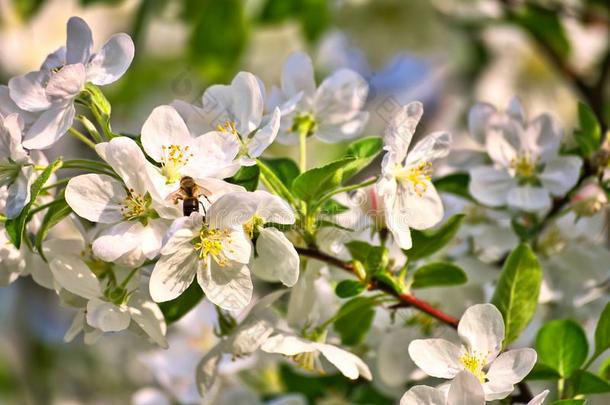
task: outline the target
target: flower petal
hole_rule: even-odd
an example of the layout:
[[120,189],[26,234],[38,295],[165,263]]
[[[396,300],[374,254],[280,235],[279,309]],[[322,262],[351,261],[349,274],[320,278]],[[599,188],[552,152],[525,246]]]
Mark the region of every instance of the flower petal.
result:
[[250,157],[255,158],[259,157],[275,139],[278,133],[280,126],[280,120],[281,116],[279,108],[276,107],[266,124],[260,128],[248,142],[247,144]]
[[91,49],[93,45],[92,34],[90,29],[86,22],[81,17],[72,17],[68,20],[67,27],[66,58],[66,62],[69,64],[80,63],[86,63],[90,57]]
[[152,298],[155,302],[163,302],[171,300],[177,297],[190,286],[194,279],[197,271],[197,267],[199,263],[198,256],[191,246],[184,246],[184,248],[178,249],[171,254],[163,255],[156,263],[150,278],[149,291]]
[[458,334],[470,353],[479,355],[486,356],[486,364],[492,361],[497,355],[501,349],[505,335],[505,329],[502,315],[498,309],[492,304],[478,304],[470,307],[465,311],[458,325]]
[[317,343],[316,347],[328,361],[332,364],[345,376],[350,379],[354,380],[360,377],[369,380],[373,379],[371,373],[367,365],[357,356],[347,351],[335,346],[329,344]]
[[53,257],[50,261],[49,266],[55,280],[61,287],[72,293],[85,298],[90,299],[101,296],[102,294],[99,281],[95,275],[77,254],[79,253],[74,251],[74,255],[58,255]]
[[513,188],[508,192],[507,199],[508,205],[530,212],[546,210],[551,206],[551,201],[549,193],[545,188],[532,186],[527,185]]
[[103,301],[94,297],[87,304],[87,309],[86,318],[88,324],[104,332],[117,332],[126,329],[129,325],[131,320],[130,315],[126,308],[119,307],[109,302]]
[[460,348],[447,340],[435,338],[436,339],[420,339],[414,340],[409,344],[408,351],[412,359],[418,367],[431,376],[439,378],[452,378],[463,368],[459,361],[459,359],[462,353]]
[[499,355],[491,364],[487,374],[487,378],[492,384],[497,381],[502,383],[511,384],[516,384],[525,378],[529,373],[536,363],[537,355],[535,350],[528,348],[516,349],[507,351]]
[[128,188],[132,189],[141,196],[152,190],[152,173],[155,169],[146,159],[143,152],[133,139],[123,136],[113,138],[104,148],[105,159],[120,176]]
[[261,122],[264,107],[263,94],[259,80],[256,76],[248,72],[239,72],[232,81],[231,86],[233,102],[232,100],[233,117],[236,121],[236,125],[239,133],[243,136],[245,136],[258,128]]
[[462,371],[456,375],[449,388],[447,400],[447,405],[485,405],[485,394],[480,382],[474,375],[467,371]]
[[72,102],[61,106],[51,108],[41,114],[25,134],[23,142],[23,146],[28,149],[48,149],[68,131],[74,121],[75,113],[75,108]]
[[433,132],[415,144],[413,148],[407,155],[405,164],[408,166],[419,163],[423,161],[431,162],[437,159],[447,156],[450,150],[452,140],[451,133],[438,131],[440,132]]
[[286,60],[283,66],[281,81],[282,90],[286,95],[290,97],[299,93],[302,92],[308,96],[312,96],[314,94],[316,87],[313,66],[311,59],[305,52],[293,52]]
[[323,81],[318,88],[314,98],[314,114],[319,124],[323,123],[332,124],[337,124],[353,119],[356,114],[362,110],[368,94],[368,85],[361,75],[349,69],[339,69]]
[[544,401],[548,395],[549,394],[549,390],[544,390],[544,391],[534,397],[527,405],[542,405]]
[[266,281],[274,282],[281,281],[285,286],[292,287],[298,279],[299,271],[299,256],[291,242],[286,237],[283,233],[274,228],[262,228],[256,242],[256,249],[257,255],[253,260],[251,266],[252,272],[258,277]]
[[61,68],[58,72],[51,75],[46,86],[46,96],[54,103],[59,103],[71,100],[77,96],[84,87],[86,80],[85,66],[79,62],[78,64],[67,65]]
[[114,82],[123,76],[133,61],[135,49],[134,44],[130,36],[123,33],[112,35],[109,39],[102,47],[100,51],[94,56],[87,66],[87,80],[97,85],[106,85]]
[[400,400],[400,405],[446,405],[445,395],[438,389],[431,387],[422,385],[418,385],[411,388],[404,394]]
[[506,170],[502,170],[496,169],[490,166],[481,166],[470,169],[470,176],[469,191],[474,198],[483,204],[494,207],[504,205],[507,203],[508,194],[512,188],[516,186],[516,182]]
[[129,312],[131,317],[154,342],[163,348],[167,348],[168,346],[165,336],[167,328],[164,316],[158,305],[140,293],[135,292],[129,299]]
[[582,164],[582,159],[576,156],[559,156],[550,160],[545,164],[543,172],[540,174],[539,178],[544,188],[554,195],[560,197],[566,194],[571,188],[575,186],[578,181]]
[[48,76],[45,72],[39,71],[28,73],[24,75],[14,77],[9,80],[8,85],[10,97],[18,107],[24,110],[34,112],[46,110],[50,108],[52,104],[46,95],[44,84],[48,80]]
[[122,184],[110,176],[97,174],[86,174],[71,178],[66,188],[65,197],[67,202],[77,215],[93,222],[106,223],[110,224],[119,222],[123,220],[122,207],[121,203],[126,197],[126,193]]
[[201,264],[197,273],[197,279],[206,296],[211,302],[224,309],[229,310],[238,310],[247,306],[252,298],[253,286],[248,267],[242,264],[236,263],[230,263],[222,267],[218,266],[215,261],[208,258],[209,261],[207,265]]
[[401,107],[400,111],[392,117],[384,131],[384,149],[393,152],[399,162],[403,161],[407,154],[407,152],[417,125],[423,114],[423,107],[422,103],[416,101]]
[[476,103],[469,111],[468,116],[468,126],[469,134],[480,144],[485,144],[489,121],[491,116],[497,112],[496,108],[492,105],[484,102]]
[[188,146],[194,141],[183,119],[173,107],[167,105],[163,105],[155,108],[149,116],[142,127],[141,134],[142,144],[146,154],[158,162],[162,161],[167,153],[165,149],[171,145]]

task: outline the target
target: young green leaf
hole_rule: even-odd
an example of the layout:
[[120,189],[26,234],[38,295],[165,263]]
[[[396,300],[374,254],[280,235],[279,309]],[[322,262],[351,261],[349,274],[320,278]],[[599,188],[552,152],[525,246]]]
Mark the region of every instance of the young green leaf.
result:
[[352,241],[346,244],[346,245],[353,259],[362,263],[365,267],[366,271],[369,276],[377,273],[386,267],[389,259],[388,255],[388,251],[386,248],[379,246],[374,246],[362,241]]
[[49,179],[52,173],[54,172],[62,166],[62,159],[57,159],[46,167],[32,184],[30,188],[30,201],[25,206],[19,215],[15,218],[6,220],[5,227],[10,240],[16,248],[20,248],[22,239],[26,226],[27,222],[31,219],[29,214],[35,203],[45,184]]
[[600,316],[600,318],[597,324],[595,332],[595,356],[597,356],[604,352],[606,349],[610,348],[610,302],[606,304],[606,305]]
[[292,186],[293,193],[299,198],[307,203],[311,203],[324,194],[334,189],[340,185],[343,179],[344,170],[348,165],[357,159],[351,157],[335,161],[327,165],[311,169],[302,173],[294,179]]
[[43,242],[47,235],[50,229],[71,213],[72,211],[63,196],[62,198],[53,202],[48,208],[46,212],[36,236],[35,245],[37,250],[43,259],[46,260],[43,250]]
[[564,400],[561,400],[552,402],[550,405],[583,405],[585,404],[585,400],[583,399],[568,399]]
[[443,192],[453,194],[466,199],[473,200],[468,190],[468,186],[470,179],[469,173],[454,173],[437,179],[433,181],[434,186],[438,192]]
[[426,264],[418,268],[413,274],[413,282],[411,286],[413,288],[421,288],[442,286],[457,285],[467,283],[467,278],[466,273],[459,267],[453,263],[443,262],[435,262]]
[[341,280],[335,288],[335,292],[338,297],[343,298],[349,298],[358,295],[364,291],[365,287],[363,283],[356,280]]
[[166,322],[169,324],[177,321],[185,315],[200,302],[204,295],[202,290],[197,282],[193,280],[193,283],[178,297],[170,301],[159,303],[159,307],[164,315]]
[[536,340],[536,347],[539,361],[552,368],[558,372],[562,378],[568,378],[583,365],[587,357],[588,351],[588,343],[585,333],[579,324],[571,320],[553,320],[545,324],[539,331]]
[[578,106],[578,112],[580,129],[575,130],[574,138],[583,156],[588,157],[598,150],[601,142],[601,127],[595,115],[587,105],[579,101]]
[[610,383],[594,374],[584,370],[577,370],[574,374],[571,380],[574,391],[573,392],[574,396],[581,394],[585,395],[592,394],[597,394],[610,392]]
[[539,362],[537,362],[534,367],[526,377],[527,380],[557,380],[561,378],[561,376],[556,370],[551,367]]
[[375,312],[374,308],[375,300],[369,297],[356,297],[347,302],[339,309],[337,318],[334,323],[334,330],[340,335],[342,344],[351,346],[356,345],[362,342],[369,330],[373,320]]
[[280,158],[266,159],[262,158],[264,159],[260,159],[268,168],[272,170],[277,177],[287,188],[287,189],[291,189],[294,180],[300,173],[298,165],[292,160],[288,158]]
[[349,210],[350,208],[340,203],[333,199],[330,199],[325,201],[321,208],[321,213],[327,215],[337,215],[345,212]]
[[379,137],[365,137],[357,140],[349,144],[345,156],[347,158],[351,157],[356,159],[345,167],[343,178],[343,182],[344,182],[358,173],[369,165],[381,151],[383,147],[383,140]]
[[527,244],[520,244],[511,253],[505,263],[493,296],[491,302],[499,309],[503,316],[505,325],[505,334],[504,346],[507,346],[518,338],[521,333],[530,322],[536,310],[542,278],[542,271],[536,255]]
[[438,251],[448,243],[451,241],[458,231],[465,216],[462,213],[451,217],[440,227],[436,229],[426,230],[421,231],[415,230],[411,230],[412,248],[405,251],[405,253],[409,259],[410,262],[429,256]]

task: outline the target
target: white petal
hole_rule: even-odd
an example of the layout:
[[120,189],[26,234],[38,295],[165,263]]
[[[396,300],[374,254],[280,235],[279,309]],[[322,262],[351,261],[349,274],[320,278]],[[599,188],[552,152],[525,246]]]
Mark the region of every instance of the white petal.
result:
[[207,266],[202,264],[197,272],[197,279],[206,296],[211,302],[224,309],[229,310],[238,310],[243,308],[248,305],[252,297],[253,287],[250,272],[247,266],[237,263],[229,263],[222,267],[218,266],[215,261],[208,258],[209,261]]
[[173,107],[165,105],[155,108],[145,122],[142,128],[142,144],[146,153],[157,162],[161,162],[166,153],[164,149],[172,145],[187,146],[193,141],[192,137],[183,119]]
[[525,378],[529,373],[536,363],[537,355],[535,350],[528,348],[518,349],[510,350],[499,355],[491,364],[487,374],[487,378],[492,384],[497,381],[502,383],[511,384],[516,384]]
[[515,123],[509,123],[500,128],[495,128],[488,131],[486,142],[486,150],[493,161],[503,167],[510,167],[511,163],[516,157],[518,152],[519,146],[514,143],[513,134],[513,130],[520,127],[509,125]]
[[126,186],[133,189],[142,196],[152,189],[151,172],[156,169],[146,160],[143,152],[133,139],[122,136],[113,139],[104,147],[105,159],[123,180]]
[[83,330],[85,321],[85,309],[79,309],[74,317],[72,322],[69,328],[66,332],[63,339],[66,343],[70,342]]
[[493,401],[506,398],[514,391],[514,385],[500,381],[493,381],[495,382],[488,381],[483,384],[483,388],[485,393],[485,399],[488,401]]
[[165,336],[167,328],[164,316],[157,304],[146,298],[140,293],[134,293],[129,300],[129,312],[132,318],[146,333],[155,343],[164,348],[167,348],[168,346]]
[[24,75],[11,78],[8,83],[8,86],[11,99],[16,103],[18,107],[24,110],[33,112],[46,110],[51,107],[51,101],[47,98],[44,83],[49,79],[45,72],[38,71],[28,73]]
[[24,137],[23,146],[28,149],[46,149],[54,145],[56,141],[66,133],[72,125],[75,115],[75,108],[72,102],[49,109],[40,115],[27,132]]
[[406,343],[411,341],[419,334],[411,328],[397,328],[387,333],[383,334],[379,343],[377,354],[377,368],[380,378],[383,383],[393,387],[401,386],[405,384],[416,367],[410,358],[407,351],[403,349]]
[[539,211],[547,209],[550,207],[551,203],[549,192],[545,189],[541,187],[527,186],[523,186],[519,187],[515,187],[509,191],[507,198],[508,205],[527,211]]
[[[0,85],[0,114],[6,117],[12,114],[18,113],[23,120],[26,125],[31,124],[36,118],[36,114],[28,111],[23,110],[17,106],[17,104],[11,99],[10,92],[8,86],[4,85]],[[47,103],[45,100],[45,106]]]
[[315,343],[295,336],[282,334],[276,334],[268,339],[261,345],[260,349],[265,352],[270,353],[277,353],[289,356],[293,356],[297,354],[312,352],[317,350]]
[[521,101],[518,96],[514,96],[511,100],[507,109],[506,112],[510,117],[522,124],[526,123],[525,122],[525,115],[523,107]]
[[76,97],[84,87],[86,80],[85,66],[79,63],[77,64],[67,65],[60,69],[57,73],[53,73],[50,77],[47,85],[46,86],[46,92],[47,96],[52,102],[57,103],[68,101]]
[[529,149],[536,153],[540,158],[542,162],[546,162],[551,158],[557,155],[563,135],[563,131],[558,126],[556,122],[547,114],[542,114],[530,122],[523,136],[523,143],[527,145]]
[[469,134],[480,144],[485,144],[486,136],[490,117],[497,112],[495,107],[489,103],[481,102],[476,104],[469,110],[468,117],[468,126]]
[[95,275],[83,261],[76,255],[80,252],[74,252],[74,256],[68,255],[56,255],[49,263],[50,269],[56,282],[63,288],[76,295],[89,299],[101,296],[101,291],[99,281]]
[[229,230],[229,235],[223,242],[223,251],[228,259],[237,263],[244,264],[249,263],[252,250],[252,245],[250,241],[246,236],[242,227],[236,227]]
[[447,156],[450,150],[452,139],[451,135],[447,132],[442,132],[433,132],[415,144],[412,150],[408,153],[405,164],[410,165],[416,164],[422,161],[432,162],[434,160]]
[[171,405],[171,402],[167,395],[161,390],[156,388],[150,387],[144,387],[146,388],[141,388],[132,395],[131,400],[131,405]]
[[401,107],[400,111],[392,117],[384,131],[384,139],[385,149],[396,154],[396,161],[403,161],[406,155],[417,125],[423,114],[423,105],[419,102],[413,102]]
[[407,228],[422,229],[426,229],[435,226],[442,220],[444,213],[443,203],[434,186],[431,182],[427,181],[426,188],[422,195],[417,194],[411,185],[406,186],[402,183],[398,185],[397,195],[393,205],[388,208],[391,212],[392,216],[391,221],[394,232]]
[[279,108],[276,107],[273,112],[268,122],[260,129],[256,132],[252,139],[248,140],[248,151],[250,156],[254,158],[259,157],[275,139],[279,131],[281,114]]
[[489,166],[480,166],[470,170],[470,176],[469,191],[474,198],[483,204],[494,207],[504,205],[507,203],[508,194],[512,188],[516,186],[516,182],[506,170],[499,170]]
[[87,323],[92,326],[104,332],[116,332],[121,331],[127,328],[131,320],[129,313],[125,308],[119,307],[111,303],[94,298],[87,303]]
[[360,135],[368,122],[369,117],[369,113],[365,111],[358,111],[351,119],[335,124],[330,124],[325,122],[321,122],[315,134],[316,137],[326,143],[334,143],[341,142],[352,139]]
[[544,402],[549,393],[549,390],[544,390],[544,391],[534,397],[527,405],[542,405]]
[[267,222],[282,224],[293,224],[295,221],[295,217],[294,212],[290,206],[281,198],[268,192],[261,190],[257,190],[247,195],[257,199],[256,215],[258,215]]
[[458,325],[458,334],[470,353],[487,356],[486,365],[495,358],[501,349],[505,331],[502,315],[498,309],[492,304],[478,304],[470,307],[465,311]]
[[322,82],[316,92],[314,100],[314,115],[321,123],[338,124],[352,119],[363,107],[367,97],[368,91],[368,83],[357,73],[348,69],[339,69]]
[[93,43],[91,30],[85,21],[79,17],[72,17],[68,20],[67,27],[66,57],[66,61],[68,64],[81,63],[85,63],[88,61]]
[[480,382],[474,375],[467,371],[461,371],[450,384],[447,400],[447,405],[485,405],[485,395]]
[[179,296],[185,290],[189,287],[195,277],[199,260],[197,255],[191,246],[186,246],[170,254],[164,255],[158,260],[151,275],[149,286],[149,291],[152,298],[155,302],[162,302],[171,300]]
[[206,354],[201,360],[197,366],[196,373],[196,381],[198,390],[201,395],[205,395],[213,386],[218,374],[218,366],[222,356],[224,347],[224,341],[215,346],[209,351]]
[[299,271],[299,256],[291,242],[286,237],[283,233],[274,228],[262,228],[256,242],[256,247],[257,257],[252,261],[251,270],[258,277],[266,281],[274,282],[281,281],[285,286],[292,287],[298,279]]
[[97,174],[86,174],[71,178],[66,188],[65,197],[67,202],[76,214],[93,222],[106,223],[115,223],[123,220],[122,207],[121,203],[126,197],[126,193],[122,184],[110,176]]
[[257,200],[251,197],[251,194],[246,192],[232,192],[224,195],[212,204],[208,210],[207,215],[207,221],[212,228],[223,229],[229,229],[241,226],[252,218],[257,207]]
[[418,385],[410,389],[404,394],[400,400],[400,405],[446,405],[445,395],[439,390],[428,386]]
[[[112,226],[104,230],[94,241],[92,245],[92,249],[94,254],[103,261],[114,262],[123,256],[131,253],[137,256],[141,256],[141,244],[143,243],[142,238],[146,236],[144,225],[136,221],[123,221]],[[161,242],[159,239],[158,245],[160,249]]]
[[261,122],[264,106],[263,96],[258,78],[249,72],[239,72],[235,77],[231,84],[233,100],[233,113],[239,133],[243,135],[248,134],[258,128]]
[[453,343],[443,339],[417,339],[410,343],[408,349],[409,354],[417,366],[429,375],[438,378],[452,378],[463,368],[459,361],[461,354],[461,349]]
[[370,380],[373,378],[367,365],[357,356],[338,347],[327,344],[317,343],[316,347],[328,361],[334,365],[343,375],[350,379],[354,380],[360,377]]
[[8,188],[8,195],[6,200],[5,213],[8,218],[15,218],[20,214],[25,205],[29,202],[30,198],[31,185],[35,179],[34,174],[34,169],[30,166],[25,166],[21,168],[20,173],[14,181]]
[[87,67],[87,79],[97,85],[106,85],[114,82],[120,78],[127,70],[133,61],[135,49],[133,42],[129,35],[122,33],[114,35],[105,43],[101,49],[92,59]]
[[249,316],[247,320],[241,323],[234,333],[233,337],[230,342],[230,348],[233,355],[238,356],[243,356],[251,354],[260,348],[263,343],[267,341],[267,340],[274,330],[273,324],[269,320],[253,314],[255,316]]
[[313,95],[316,88],[312,61],[306,53],[302,52],[293,52],[287,59],[284,64],[282,72],[281,83],[282,90],[286,95],[291,96],[302,92],[309,96]]
[[543,172],[540,174],[539,178],[544,188],[554,195],[560,197],[566,194],[570,189],[576,185],[580,174],[580,170],[582,166],[582,159],[576,156],[559,156],[552,159],[545,164]]

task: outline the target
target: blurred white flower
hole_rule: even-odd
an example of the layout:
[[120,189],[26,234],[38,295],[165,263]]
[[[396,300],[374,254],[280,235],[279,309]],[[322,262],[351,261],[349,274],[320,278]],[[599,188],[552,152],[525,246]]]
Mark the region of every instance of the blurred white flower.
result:
[[514,208],[532,212],[543,211],[551,207],[551,196],[562,197],[577,183],[583,161],[579,157],[558,155],[563,133],[549,115],[543,114],[526,124],[520,104],[514,100],[506,113],[497,113],[494,107],[488,104],[480,104],[472,108],[469,117],[469,124],[473,136],[485,142],[486,150],[493,164],[475,167],[470,170],[469,190],[472,196],[482,203],[493,207],[507,205]]
[[591,216],[596,214],[602,210],[608,203],[608,197],[606,193],[599,183],[597,179],[592,178],[583,182],[576,192],[571,198],[570,201],[572,208],[577,215],[582,216]]
[[168,301],[177,297],[189,287],[195,277],[208,299],[220,307],[229,310],[243,309],[250,301],[253,287],[248,266],[252,248],[242,226],[254,215],[254,209],[244,198],[245,193],[237,192],[225,194],[210,206],[205,217],[197,212],[192,213],[190,217],[181,217],[173,222],[161,251],[161,257],[155,265],[150,282],[150,294],[156,302]]
[[349,69],[339,69],[327,78],[316,88],[312,62],[307,54],[300,52],[295,52],[286,61],[283,68],[281,82],[281,88],[273,87],[267,104],[269,109],[279,108],[281,112],[281,126],[277,141],[287,144],[293,144],[299,141],[299,133],[304,133],[308,136],[315,136],[324,142],[333,143],[345,141],[359,136],[367,122],[369,113],[363,110],[368,92],[368,84],[359,74]]
[[441,389],[420,385],[414,387],[408,390],[400,400],[400,405],[485,405],[485,396],[482,387],[477,378],[467,371],[460,371],[455,377],[449,386],[446,392]]
[[172,105],[183,118],[192,134],[197,135],[211,131],[217,131],[228,137],[234,137],[240,144],[238,155],[241,165],[251,166],[255,164],[255,160],[275,139],[278,133],[280,122],[280,110],[275,108],[269,116],[264,117],[265,93],[263,84],[256,76],[248,72],[239,72],[234,78],[230,85],[213,85],[204,92],[202,99],[202,108],[179,100],[174,101]]
[[430,228],[440,222],[443,216],[443,207],[442,202],[432,182],[433,161],[448,154],[451,142],[451,135],[446,132],[436,132],[427,136],[416,144],[412,150],[408,151],[416,126],[423,113],[423,105],[416,101],[403,107],[399,113],[394,116],[384,132],[384,140],[386,153],[382,162],[382,175],[377,185],[377,192],[382,199],[385,210],[386,223],[396,242],[403,249],[411,249],[412,243],[409,228],[420,229]]
[[107,85],[119,79],[126,71],[134,57],[134,44],[127,34],[115,34],[105,43],[97,54],[92,54],[92,34],[86,22],[78,17],[72,17],[68,22],[66,45],[48,56],[39,70],[9,79],[10,97],[21,109],[39,114],[24,136],[24,146],[29,149],[45,149],[50,147],[71,128],[75,113],[74,101],[88,82],[98,85]]
[[473,306],[466,310],[460,321],[458,328],[458,334],[463,343],[460,347],[451,342],[440,338],[414,340],[409,345],[409,354],[418,367],[431,376],[439,378],[452,379],[456,377],[460,371],[465,370],[474,375],[483,386],[486,400],[490,401],[504,398],[512,392],[515,384],[519,382],[528,374],[535,364],[537,356],[535,351],[529,348],[510,350],[499,355],[505,335],[504,322],[501,314],[496,307],[490,304],[481,304]]

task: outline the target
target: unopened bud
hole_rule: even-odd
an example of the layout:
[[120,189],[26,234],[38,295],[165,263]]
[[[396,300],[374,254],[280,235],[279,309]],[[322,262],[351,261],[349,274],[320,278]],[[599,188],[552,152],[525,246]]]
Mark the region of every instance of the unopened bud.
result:
[[589,179],[584,182],[571,199],[572,208],[578,215],[585,216],[592,216],[601,210],[609,202],[605,192],[599,184],[597,180]]

